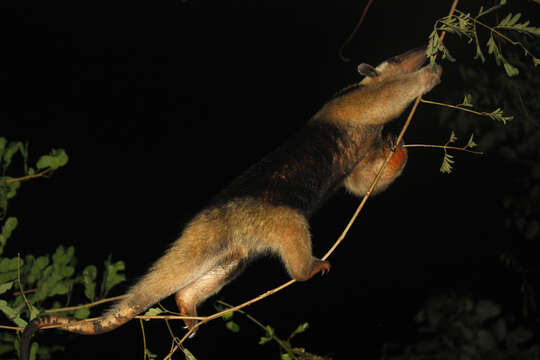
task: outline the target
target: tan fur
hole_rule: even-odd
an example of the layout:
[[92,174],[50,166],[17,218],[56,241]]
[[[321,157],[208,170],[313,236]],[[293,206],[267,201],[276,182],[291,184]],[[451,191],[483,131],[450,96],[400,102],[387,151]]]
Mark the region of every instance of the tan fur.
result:
[[314,117],[314,119],[320,118],[344,127],[350,126],[354,127],[360,125],[382,125],[390,118],[395,118],[417,97],[424,94],[440,82],[441,67],[432,69],[429,65],[411,73],[400,73],[390,76],[385,76],[382,81],[368,77],[359,83],[366,86],[329,101]]

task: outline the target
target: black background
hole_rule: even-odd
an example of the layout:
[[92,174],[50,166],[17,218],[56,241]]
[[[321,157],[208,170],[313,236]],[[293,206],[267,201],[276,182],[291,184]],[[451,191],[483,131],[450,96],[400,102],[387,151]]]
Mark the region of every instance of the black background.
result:
[[[180,233],[184,224],[222,187],[300,128],[336,90],[360,79],[354,70],[359,62],[375,63],[425,43],[435,20],[447,14],[452,1],[376,1],[356,37],[344,51],[353,61],[342,63],[336,53],[360,17],[365,1],[278,1],[171,1],[149,2],[2,1],[0,16],[2,38],[0,62],[0,136],[29,142],[32,159],[54,147],[66,149],[70,162],[49,180],[38,179],[24,184],[10,207],[10,215],[19,217],[20,225],[9,242],[5,255],[50,253],[60,244],[75,245],[80,265],[101,264],[107,256],[126,261],[129,283],[134,282]],[[347,359],[352,354],[373,359],[387,339],[402,338],[426,295],[451,288],[487,296],[519,297],[519,288],[504,287],[509,276],[496,261],[505,232],[499,194],[510,174],[500,174],[496,156],[456,155],[455,173],[442,176],[438,170],[443,155],[437,150],[410,149],[408,166],[401,178],[384,193],[370,200],[346,239],[329,260],[333,266],[329,275],[293,286],[246,309],[263,323],[272,325],[284,337],[304,320],[310,322],[311,329],[298,337],[297,344],[313,352]],[[236,314],[243,331],[239,334],[228,333],[220,319],[210,323],[185,345],[200,359],[224,357],[279,358],[275,344],[257,345],[261,332]],[[96,337],[67,334],[66,358],[143,358],[139,322],[133,321],[114,332]],[[278,260],[266,257],[249,266],[245,273],[218,295],[232,304],[239,304],[289,279]],[[311,219],[315,255],[322,256],[345,227],[360,200],[341,192]],[[438,127],[438,109],[422,104],[406,136],[408,143],[445,143],[450,130]],[[159,321],[146,324],[150,350],[164,356],[170,340],[165,324]],[[427,98],[440,99],[445,95],[461,98],[462,94],[450,94],[457,69],[445,62],[442,83]],[[38,341],[54,343],[59,340],[44,330]],[[213,311],[210,301],[199,309],[203,315]],[[472,46],[462,56],[471,58]],[[171,299],[162,303],[174,309]],[[128,283],[114,292],[120,295]],[[179,323],[172,324],[181,335]]]

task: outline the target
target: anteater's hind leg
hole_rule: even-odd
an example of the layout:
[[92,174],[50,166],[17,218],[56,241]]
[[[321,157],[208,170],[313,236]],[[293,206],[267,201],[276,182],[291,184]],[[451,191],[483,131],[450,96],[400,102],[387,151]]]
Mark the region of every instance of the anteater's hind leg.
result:
[[[175,299],[181,315],[192,316],[197,316],[197,305],[199,304],[218,291],[229,282],[241,271],[247,259],[239,254],[233,254],[224,259],[194,282],[176,292]],[[184,319],[187,328],[191,328],[198,321],[195,319]],[[190,336],[196,335],[194,331]]]
[[281,210],[281,215],[278,224],[273,231],[268,235],[272,237],[270,242],[272,245],[272,250],[276,251],[281,257],[291,277],[299,281],[306,281],[319,272],[323,274],[330,270],[330,266],[329,262],[318,259],[312,255],[311,238],[307,221],[304,216],[292,209]]

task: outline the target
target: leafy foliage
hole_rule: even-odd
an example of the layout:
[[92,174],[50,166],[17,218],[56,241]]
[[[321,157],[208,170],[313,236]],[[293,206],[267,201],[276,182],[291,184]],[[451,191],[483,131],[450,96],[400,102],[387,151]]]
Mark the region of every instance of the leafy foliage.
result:
[[[506,210],[505,226],[517,235],[507,242],[505,258],[516,258],[521,265],[520,273],[529,272],[528,279],[532,276],[531,272],[537,271],[537,260],[534,254],[540,234],[540,209],[538,205],[540,200],[540,128],[538,120],[540,116],[540,74],[530,62],[523,61],[520,48],[507,48],[506,59],[519,69],[519,76],[509,77],[504,74],[495,74],[483,68],[473,67],[464,62],[460,66],[460,82],[468,93],[468,102],[483,108],[498,108],[489,116],[507,125],[503,127],[494,122],[486,122],[462,112],[442,112],[443,122],[460,132],[483,132],[478,145],[493,152],[500,158],[500,171],[510,176],[507,186],[499,188],[502,194],[502,204]],[[502,27],[509,26],[527,28],[529,23],[518,24],[519,16],[507,16],[498,24]],[[540,40],[537,38],[526,43],[531,52],[540,53]],[[499,111],[501,107],[515,115],[516,120],[509,122],[510,118]],[[524,287],[525,291],[529,291],[529,287]]]
[[[123,272],[125,266],[122,261],[112,262],[110,258],[105,261],[99,294],[95,294],[98,275],[97,267],[93,265],[86,266],[80,273],[76,271],[77,260],[74,247],[59,246],[53,254],[40,256],[27,255],[23,258],[0,256],[0,312],[15,326],[21,328],[27,325],[28,321],[44,313],[46,307],[50,309],[45,312],[69,316],[79,319],[87,318],[90,314],[89,306],[80,306],[64,309],[60,307],[69,305],[75,286],[81,284],[85,298],[90,301],[105,297],[112,287],[125,280]],[[8,240],[13,234],[18,224],[17,217],[6,217],[9,202],[16,194],[20,187],[21,182],[46,175],[68,163],[68,156],[63,149],[54,150],[48,155],[41,156],[34,167],[28,167],[28,146],[20,142],[9,142],[0,136],[0,166],[2,173],[0,180],[0,221],[3,221],[0,234],[0,254],[1,256]],[[17,336],[13,332],[3,331],[0,334],[0,356],[6,356],[15,352],[19,345]],[[63,346],[43,346],[33,343],[30,349],[30,359],[51,359],[51,352],[63,350]],[[18,153],[22,155],[24,175],[16,178],[6,175]]]
[[[285,339],[278,337],[274,328],[269,325],[264,325],[252,316],[241,310],[237,310],[253,323],[263,330],[264,330],[265,334],[259,338],[259,344],[262,345],[273,341],[279,346],[281,354],[280,355],[281,360],[331,360],[331,357],[323,357],[308,352],[303,348],[292,347],[291,341],[293,337],[304,332],[308,329],[309,325],[307,322],[301,324]],[[240,330],[240,326],[235,322],[233,320],[234,313],[230,312],[221,317],[225,322],[226,328],[234,333],[238,333]],[[218,311],[222,311],[227,308],[230,308],[231,306],[222,301],[218,301],[215,306]]]
[[497,65],[503,65],[504,69],[509,77],[515,76],[519,74],[519,69],[503,56],[499,39],[512,45],[520,47],[524,52],[526,56],[532,57],[534,66],[540,65],[540,59],[534,56],[521,42],[512,40],[502,32],[523,34],[529,36],[540,36],[540,27],[529,26],[530,21],[526,21],[522,23],[517,23],[523,14],[519,13],[514,14],[510,13],[496,25],[489,26],[478,20],[480,18],[499,9],[506,4],[506,0],[501,0],[498,4],[485,10],[481,7],[477,16],[473,16],[469,13],[465,13],[456,9],[455,15],[439,19],[436,23],[432,32],[429,37],[429,41],[426,54],[429,58],[431,63],[435,64],[435,57],[438,53],[442,53],[442,58],[454,62],[454,58],[450,53],[448,49],[442,42],[438,32],[443,31],[467,38],[469,43],[474,43],[476,47],[476,54],[475,59],[479,59],[484,63],[486,59],[479,37],[477,26],[481,26],[489,31],[489,35],[486,45],[488,54],[493,56]]
[[428,299],[424,308],[416,315],[417,329],[417,341],[411,344],[404,345],[396,344],[385,344],[381,360],[430,359],[528,359],[532,360],[537,358],[540,347],[537,342],[531,342],[535,335],[531,329],[518,322],[509,314],[504,314],[501,306],[490,300],[475,300],[469,297],[460,297],[453,295],[441,295]]
[[[24,144],[20,141],[12,141],[8,142],[6,138],[0,136],[0,167],[1,171],[0,180],[0,221],[4,220],[8,207],[8,201],[14,197],[21,185],[21,182],[30,178],[42,176],[67,164],[69,159],[67,155],[63,149],[53,149],[49,155],[44,155],[39,158],[36,164],[35,168],[28,165],[28,156],[29,158],[28,144]],[[7,175],[7,171],[11,168],[13,157],[18,154],[22,156],[24,172],[24,176],[18,178],[14,178]],[[0,237],[0,254],[2,254],[3,247],[7,238]],[[39,174],[36,170],[42,170]]]
[[[444,146],[442,147],[444,151],[444,156],[443,161],[439,170],[443,173],[451,173],[453,168],[452,167],[453,162],[454,164],[453,156],[447,153],[447,148],[450,143],[455,143],[458,139],[453,130],[448,140]],[[474,136],[472,133],[466,145],[458,149],[462,150],[471,149],[477,145],[474,141]]]
[[40,158],[35,166],[39,169],[50,168],[53,170],[55,170],[67,164],[68,160],[68,156],[63,149],[53,149],[50,155],[45,155]]

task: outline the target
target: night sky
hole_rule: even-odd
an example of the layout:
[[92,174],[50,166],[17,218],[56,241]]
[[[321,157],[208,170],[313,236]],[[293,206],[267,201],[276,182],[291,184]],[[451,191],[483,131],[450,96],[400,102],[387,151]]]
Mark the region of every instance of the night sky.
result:
[[[148,2],[2,1],[0,12],[2,39],[0,62],[0,136],[29,142],[32,159],[56,147],[65,149],[71,161],[49,179],[38,179],[24,184],[10,207],[10,215],[19,217],[20,224],[4,253],[8,256],[51,253],[59,245],[75,245],[81,268],[92,263],[100,267],[107,256],[126,262],[128,282],[110,295],[120,295],[178,237],[185,223],[231,180],[297,131],[335,91],[361,78],[354,69],[361,62],[373,64],[425,43],[436,19],[447,15],[451,1],[376,1],[357,35],[344,52],[352,61],[344,64],[336,54],[361,15],[365,1],[314,2],[308,1],[187,1]],[[449,175],[440,174],[441,151],[411,148],[405,174],[384,193],[370,200],[346,239],[331,257],[332,271],[326,276],[293,286],[246,309],[261,322],[272,325],[284,337],[305,320],[312,327],[294,343],[316,353],[345,359],[348,353],[375,358],[382,344],[413,325],[413,317],[427,295],[450,289],[487,296],[500,295],[490,284],[504,283],[509,276],[496,260],[506,234],[500,191],[510,174],[500,174],[496,155],[455,154],[455,172]],[[243,331],[235,335],[226,330],[221,319],[203,326],[196,337],[185,344],[200,359],[224,357],[279,358],[275,344],[257,345],[262,332],[236,314]],[[66,358],[143,358],[139,322],[133,321],[114,332],[96,337],[68,335]],[[276,258],[260,258],[218,296],[236,305],[289,280],[286,271]],[[360,201],[340,190],[311,220],[315,256],[322,256],[340,234]],[[439,127],[439,109],[421,103],[406,137],[408,143],[444,144],[451,130]],[[167,353],[170,339],[164,322],[157,321],[145,325],[150,349],[162,357]],[[456,66],[445,61],[442,82],[427,99],[461,98],[450,85],[457,75]],[[54,343],[59,339],[43,331],[38,341]],[[498,289],[510,298],[519,296],[519,288]],[[202,315],[214,312],[211,300],[199,309]],[[162,304],[174,310],[171,298]],[[174,323],[177,334],[182,334],[180,323]],[[403,116],[391,126],[399,129]]]

